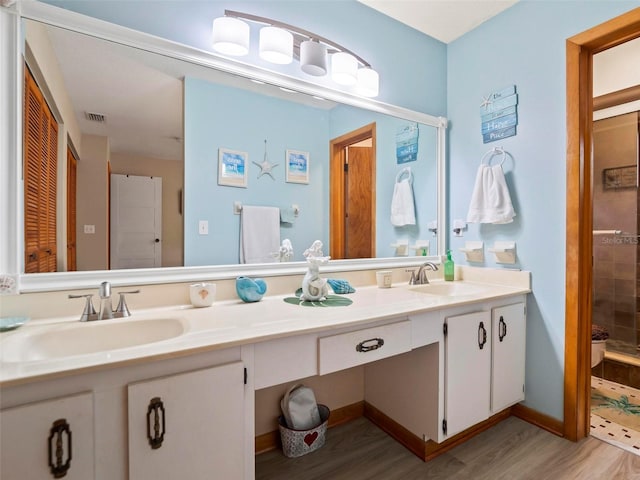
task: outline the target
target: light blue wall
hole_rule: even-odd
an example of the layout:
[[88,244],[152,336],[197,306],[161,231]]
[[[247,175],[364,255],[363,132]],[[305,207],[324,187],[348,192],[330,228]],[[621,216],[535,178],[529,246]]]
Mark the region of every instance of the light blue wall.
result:
[[[234,88],[217,85],[199,79],[187,78],[185,82],[185,141],[185,214],[185,265],[233,264],[239,262],[239,215],[233,214],[233,203],[238,201],[245,205],[274,206],[280,208],[290,208],[293,203],[299,206],[300,214],[293,224],[281,224],[281,239],[290,238],[296,254],[295,260],[303,260],[301,253],[317,238],[328,246],[328,204],[326,200],[328,188],[328,158],[329,112],[315,108]],[[247,188],[242,188],[218,185],[218,152],[220,148],[247,152],[249,162]],[[309,152],[310,184],[285,183],[285,153],[287,149]],[[267,139],[267,157],[269,162],[278,165],[272,170],[273,179],[268,175],[258,176],[261,169],[252,162],[262,163]],[[198,235],[198,223],[201,219],[209,222],[209,235]]]
[[[533,292],[528,303],[527,355],[526,368],[526,404],[534,409],[559,419],[563,417],[564,326],[566,151],[565,39],[640,5],[640,2],[602,1],[522,1],[449,45],[448,60],[447,111],[451,123],[449,142],[449,220],[466,217],[475,175],[482,155],[494,145],[501,145],[514,157],[505,162],[504,168],[517,216],[510,225],[470,225],[463,238],[450,237],[456,262],[464,264],[464,256],[459,250],[465,240],[481,240],[485,242],[486,266],[497,266],[487,249],[496,240],[515,240],[517,244],[518,267],[532,272]],[[504,86],[516,84],[519,97],[517,136],[483,146],[479,108],[483,96]]]
[[[281,239],[288,238],[292,241],[296,260],[303,260],[302,253],[317,238],[328,246],[329,141],[370,123],[376,122],[377,178],[377,256],[393,256],[396,251],[389,246],[399,239],[408,239],[412,245],[416,239],[431,239],[426,223],[436,217],[436,128],[420,125],[418,159],[405,165],[411,166],[414,176],[417,226],[394,228],[390,222],[390,206],[395,176],[402,167],[396,164],[396,134],[400,128],[410,123],[400,119],[348,106],[340,105],[330,110],[325,110],[188,77],[185,81],[185,184],[189,186],[185,190],[185,265],[233,264],[238,262],[239,216],[233,214],[233,204],[237,201],[245,205],[275,206],[283,209],[298,204],[301,213],[293,224],[281,224]],[[221,186],[217,184],[218,152],[221,147],[248,153],[248,188]],[[306,185],[285,183],[285,153],[287,149],[302,150],[310,153],[310,183]],[[273,169],[274,179],[266,175],[257,178],[260,168],[252,163],[263,161],[266,138],[268,161],[280,164]],[[198,224],[202,219],[209,222],[209,235],[198,235]],[[431,252],[435,251],[436,245],[432,241]]]

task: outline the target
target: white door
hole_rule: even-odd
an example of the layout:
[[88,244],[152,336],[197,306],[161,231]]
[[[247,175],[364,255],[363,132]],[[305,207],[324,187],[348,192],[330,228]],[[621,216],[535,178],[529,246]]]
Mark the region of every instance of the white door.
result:
[[489,312],[479,312],[446,318],[447,332],[445,339],[445,417],[447,425],[446,434],[449,437],[488,418],[490,409],[491,319]]
[[235,480],[244,478],[244,366],[241,361],[221,366],[133,384],[128,387],[129,449],[129,478],[134,479],[174,480],[179,479],[199,480],[222,479]]
[[496,413],[524,399],[526,325],[524,303],[517,304],[494,308],[492,312],[493,331],[492,340],[492,380],[491,407],[492,413]]
[[94,439],[93,396],[90,392],[77,395],[40,402],[18,407],[5,409],[0,412],[0,479],[5,480],[45,479],[58,478],[84,480],[94,478]]
[[162,197],[162,178],[112,174],[111,179],[111,216],[110,265],[111,269],[161,267]]

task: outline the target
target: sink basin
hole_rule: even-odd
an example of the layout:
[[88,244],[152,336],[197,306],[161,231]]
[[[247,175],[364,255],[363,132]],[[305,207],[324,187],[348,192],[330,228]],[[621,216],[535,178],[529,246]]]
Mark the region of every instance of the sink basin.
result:
[[3,362],[19,362],[43,360],[102,352],[149,344],[177,337],[184,333],[186,329],[183,320],[176,318],[160,318],[158,319],[132,320],[109,320],[90,322],[75,322],[71,324],[41,327],[35,327],[33,331],[16,332],[13,336],[4,339],[0,345],[2,351],[1,356]]
[[457,296],[464,296],[478,294],[486,290],[480,286],[459,282],[450,282],[444,283],[431,283],[430,284],[414,286],[410,287],[411,290],[417,292],[431,295],[452,297]]

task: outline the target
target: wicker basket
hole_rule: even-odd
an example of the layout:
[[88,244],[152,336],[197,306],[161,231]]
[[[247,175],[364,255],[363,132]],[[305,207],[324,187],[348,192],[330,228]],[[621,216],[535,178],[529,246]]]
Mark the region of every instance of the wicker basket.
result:
[[283,451],[285,456],[291,458],[298,457],[314,451],[324,445],[330,411],[328,407],[318,403],[318,409],[322,423],[318,426],[312,429],[306,430],[299,430],[291,429],[286,426],[286,421],[282,415],[278,419]]

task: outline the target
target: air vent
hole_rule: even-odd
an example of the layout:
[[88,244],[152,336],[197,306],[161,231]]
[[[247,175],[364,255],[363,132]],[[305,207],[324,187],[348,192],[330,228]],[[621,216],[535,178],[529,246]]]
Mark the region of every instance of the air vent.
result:
[[101,123],[106,123],[106,119],[105,115],[97,113],[85,112],[85,118],[90,121]]

